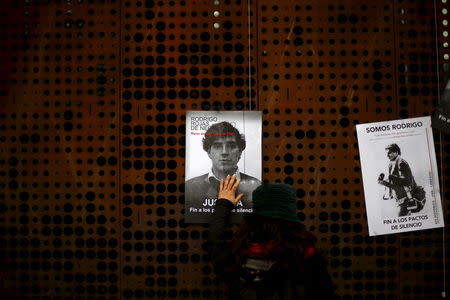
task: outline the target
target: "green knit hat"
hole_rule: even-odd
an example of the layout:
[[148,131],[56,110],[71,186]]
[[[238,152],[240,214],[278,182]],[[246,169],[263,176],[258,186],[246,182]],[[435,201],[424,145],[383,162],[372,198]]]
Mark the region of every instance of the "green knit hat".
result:
[[249,215],[254,215],[285,220],[293,222],[300,222],[297,216],[296,197],[296,190],[290,185],[278,183],[264,183],[254,190],[252,194],[253,202],[253,213]]

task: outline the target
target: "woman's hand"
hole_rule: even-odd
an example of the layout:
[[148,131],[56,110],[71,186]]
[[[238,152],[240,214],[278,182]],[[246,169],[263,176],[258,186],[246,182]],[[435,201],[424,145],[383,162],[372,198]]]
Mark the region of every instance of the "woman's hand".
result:
[[237,196],[236,197],[236,192],[240,182],[240,180],[236,180],[236,175],[227,175],[226,179],[220,181],[219,191],[218,198],[221,199],[225,199],[229,201],[235,205],[239,202],[244,195],[242,193]]

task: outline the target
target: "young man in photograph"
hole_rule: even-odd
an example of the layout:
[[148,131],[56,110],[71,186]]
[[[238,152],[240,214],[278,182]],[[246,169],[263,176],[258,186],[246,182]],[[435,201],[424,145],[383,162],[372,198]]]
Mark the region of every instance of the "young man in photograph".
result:
[[236,175],[237,180],[240,180],[239,193],[243,193],[244,195],[237,207],[248,209],[252,208],[252,191],[262,183],[256,178],[241,172],[237,165],[246,146],[246,142],[244,137],[233,125],[228,122],[221,122],[212,125],[206,132],[202,142],[203,146],[203,150],[207,153],[211,161],[211,170],[207,173],[193,178],[187,181],[185,185],[186,205],[189,214],[189,207],[196,208],[213,207],[218,193],[220,180],[225,179],[227,175]]
[[389,145],[385,148],[389,162],[388,169],[389,173],[386,179],[384,174],[379,174],[378,183],[387,187],[388,189],[389,195],[388,199],[395,199],[400,209],[398,216],[405,216],[411,213],[420,211],[423,207],[425,199],[418,199],[416,195],[412,195],[417,189],[417,185],[408,162],[401,157],[401,151],[398,145],[394,143]]

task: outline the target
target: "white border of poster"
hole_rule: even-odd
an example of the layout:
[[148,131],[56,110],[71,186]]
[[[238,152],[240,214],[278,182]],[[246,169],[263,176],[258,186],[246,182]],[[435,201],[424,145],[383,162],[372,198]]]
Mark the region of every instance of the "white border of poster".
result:
[[[206,204],[200,208],[196,203],[199,201],[193,199],[203,190],[198,184],[195,192],[188,187],[188,182],[205,175],[211,171],[211,160],[206,151],[204,151],[202,142],[206,132],[211,125],[225,121],[229,123],[234,127],[245,137],[246,147],[242,153],[237,165],[240,173],[243,173],[254,179],[260,183],[262,171],[261,157],[262,115],[260,111],[187,111],[186,120],[186,152],[185,175],[186,182],[185,205],[185,219],[187,223],[203,223],[208,222],[216,199],[208,197],[204,199]],[[232,214],[232,221],[237,222],[241,219],[243,214],[251,212],[251,207],[243,208],[239,208],[239,204],[237,208]]]
[[[363,124],[356,125],[362,173],[367,217],[370,236],[435,228],[444,226],[443,216],[436,159],[430,117],[420,117],[407,119]],[[396,159],[396,165],[388,159],[386,147],[395,144],[400,148],[402,163],[408,165],[417,186],[423,187],[425,194],[425,201],[420,210],[408,210],[407,214],[400,212],[402,200],[395,196],[394,189],[381,184],[391,177],[392,171],[399,164]],[[380,176],[385,178],[379,182]]]

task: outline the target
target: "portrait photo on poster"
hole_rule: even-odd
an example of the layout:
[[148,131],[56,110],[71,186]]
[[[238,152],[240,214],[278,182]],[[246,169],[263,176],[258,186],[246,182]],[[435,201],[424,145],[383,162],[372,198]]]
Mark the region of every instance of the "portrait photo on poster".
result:
[[432,123],[432,127],[437,129],[447,134],[450,134],[450,79],[447,83],[445,88],[441,96],[438,107],[437,107],[433,116]]
[[239,222],[244,214],[252,212],[252,191],[261,184],[261,137],[262,133],[261,112],[255,111],[188,111],[186,119],[185,206],[185,222],[190,223],[207,223],[213,211],[218,192],[220,180],[229,175],[235,175],[240,181],[238,192],[245,195],[232,212],[232,221]]
[[[431,166],[423,158],[423,154],[426,153],[426,144],[422,143],[420,136],[411,136],[406,141],[399,139],[393,141],[381,146],[377,154],[384,154],[384,163],[383,165],[381,156],[378,161],[380,161],[378,174],[377,181],[380,186],[380,194],[383,200],[395,200],[393,201],[387,201],[386,205],[381,206],[383,216],[393,217],[398,216],[400,217],[418,213],[426,213],[429,207],[425,207],[426,201],[426,194],[424,188],[431,175]],[[410,148],[411,145],[415,145],[414,148]]]
[[362,124],[356,126],[357,132],[368,224],[370,235],[375,235],[420,230],[439,227],[443,227],[443,216],[440,196],[438,175],[430,117],[408,119]]

